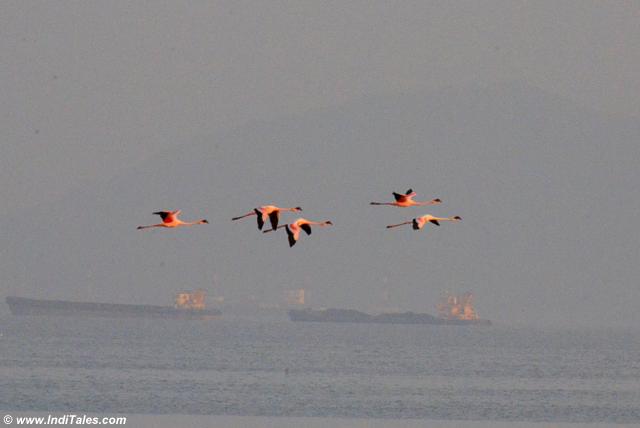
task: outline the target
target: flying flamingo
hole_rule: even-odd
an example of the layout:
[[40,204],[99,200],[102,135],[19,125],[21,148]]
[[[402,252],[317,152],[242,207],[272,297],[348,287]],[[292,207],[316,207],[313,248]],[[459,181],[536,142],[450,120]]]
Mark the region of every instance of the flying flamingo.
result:
[[427,201],[419,202],[412,199],[417,195],[411,188],[405,194],[401,194],[393,192],[394,199],[395,197],[395,202],[387,202],[383,203],[379,202],[371,202],[370,205],[387,205],[401,207],[421,206],[432,205],[440,204],[442,201],[438,198]]
[[420,230],[429,222],[436,225],[436,226],[440,226],[439,221],[453,221],[455,222],[463,220],[458,216],[444,218],[436,217],[428,214],[413,219],[409,221],[397,224],[385,226],[388,228],[393,228],[404,225],[411,224],[414,230]]
[[257,221],[258,227],[261,231],[268,218],[274,231],[277,229],[279,220],[279,215],[281,211],[285,211],[298,212],[303,211],[301,207],[286,208],[282,208],[272,205],[265,205],[255,209],[247,214],[237,217],[232,218],[232,222],[249,216],[257,215]]
[[181,210],[177,210],[175,211],[162,211],[152,213],[158,215],[162,218],[162,223],[152,225],[144,226],[138,226],[137,228],[138,230],[143,229],[159,227],[170,228],[174,228],[178,227],[195,225],[200,224],[206,224],[210,223],[205,219],[203,219],[193,222],[184,222],[179,219],[178,216],[181,212]]
[[311,226],[319,226],[321,227],[334,224],[330,221],[326,221],[320,222],[312,221],[302,218],[298,218],[293,222],[289,224],[280,226],[274,229],[264,231],[263,233],[271,232],[284,227],[286,230],[288,237],[289,246],[292,247],[294,246],[299,238],[300,234],[300,230],[303,230],[307,235],[311,235],[312,231]]

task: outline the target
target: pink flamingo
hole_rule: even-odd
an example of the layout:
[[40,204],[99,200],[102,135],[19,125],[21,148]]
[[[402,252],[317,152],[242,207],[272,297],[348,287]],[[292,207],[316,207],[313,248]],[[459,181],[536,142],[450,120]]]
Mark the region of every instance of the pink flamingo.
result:
[[285,227],[288,237],[289,246],[292,247],[296,244],[300,236],[300,230],[303,230],[307,235],[311,235],[312,231],[311,226],[318,226],[322,227],[334,224],[330,221],[325,221],[321,222],[311,221],[303,218],[299,218],[290,224],[279,226],[275,229],[267,230],[262,233],[271,232],[278,229]]
[[278,226],[280,212],[285,211],[298,212],[303,211],[301,207],[286,208],[282,208],[272,205],[265,205],[255,209],[248,213],[244,215],[232,218],[232,222],[249,216],[257,215],[257,221],[258,227],[261,231],[265,223],[269,218],[272,228],[272,230],[276,230]]
[[435,205],[443,202],[438,198],[433,199],[429,201],[425,201],[421,202],[412,200],[417,194],[410,188],[405,194],[401,194],[393,192],[394,199],[395,197],[395,202],[371,202],[370,205],[387,205],[399,207],[424,206],[429,205]]
[[445,218],[437,217],[427,214],[402,223],[391,225],[385,226],[388,228],[393,228],[404,225],[411,224],[414,230],[420,230],[429,222],[436,225],[436,226],[440,226],[440,221],[451,221],[455,222],[463,220],[459,216],[449,217]]
[[158,227],[171,228],[196,225],[199,224],[206,224],[210,223],[205,219],[203,219],[193,222],[184,222],[177,217],[181,212],[181,210],[177,210],[175,211],[162,211],[152,213],[158,215],[162,218],[162,223],[152,225],[144,226],[138,226],[137,228],[138,230]]

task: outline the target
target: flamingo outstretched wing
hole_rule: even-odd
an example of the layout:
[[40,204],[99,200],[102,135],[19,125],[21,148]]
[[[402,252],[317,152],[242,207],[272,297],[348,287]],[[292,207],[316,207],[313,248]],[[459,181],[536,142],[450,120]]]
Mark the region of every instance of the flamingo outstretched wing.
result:
[[292,247],[296,244],[296,238],[294,234],[290,229],[288,225],[285,227],[286,233],[287,231],[289,246]]
[[276,211],[271,212],[269,215],[270,222],[273,230],[276,230],[278,225],[279,219],[279,211],[276,210]]
[[264,225],[264,221],[262,215],[262,213],[260,209],[257,208],[253,211],[255,211],[257,218],[257,223],[259,230],[263,230],[262,229]]
[[[158,211],[160,212],[156,212],[152,213],[155,215],[159,215],[164,223],[171,223],[175,220],[175,216],[174,212],[166,211]],[[179,211],[175,212],[178,213]]]
[[307,235],[311,235],[312,231],[311,226],[308,224],[302,224],[301,223],[300,228],[305,231]]

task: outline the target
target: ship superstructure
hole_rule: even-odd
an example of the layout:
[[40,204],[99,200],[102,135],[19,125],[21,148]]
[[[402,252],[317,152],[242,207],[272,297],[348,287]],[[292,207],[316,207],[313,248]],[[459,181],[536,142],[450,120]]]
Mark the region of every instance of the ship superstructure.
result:
[[305,288],[299,288],[295,289],[286,290],[285,302],[287,306],[305,306]]
[[441,300],[441,301],[437,306],[438,314],[440,318],[448,320],[478,320],[479,318],[473,304],[474,297],[472,293],[468,292],[461,295],[446,293]]
[[176,294],[175,299],[175,309],[190,309],[201,310],[206,308],[205,302],[206,296],[206,292],[201,289],[192,292],[188,291],[181,292]]

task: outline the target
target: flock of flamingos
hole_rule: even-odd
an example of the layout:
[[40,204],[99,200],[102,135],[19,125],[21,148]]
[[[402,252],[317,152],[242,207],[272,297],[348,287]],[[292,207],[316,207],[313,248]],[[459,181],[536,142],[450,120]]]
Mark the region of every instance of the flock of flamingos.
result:
[[[293,247],[299,239],[301,230],[310,236],[312,232],[312,226],[322,227],[334,224],[330,221],[311,221],[303,218],[299,218],[290,223],[278,226],[280,213],[285,211],[296,212],[302,211],[302,207],[282,208],[272,205],[263,205],[245,214],[231,219],[234,221],[256,215],[258,228],[260,231],[268,220],[271,225],[271,229],[264,230],[263,233],[272,232],[284,227],[288,237],[289,246]],[[178,218],[181,210],[174,211],[161,211],[152,213],[161,217],[162,223],[138,227],[137,229],[159,228],[172,228],[210,223],[205,219],[192,222],[184,222]],[[403,194],[393,192],[395,202],[371,202],[370,205],[386,205],[404,208],[408,207],[434,205],[442,203],[438,198],[422,202],[412,200],[417,194],[410,188]],[[461,220],[460,216],[446,217],[438,217],[427,214],[401,223],[386,226],[388,229],[411,224],[414,230],[419,230],[429,223],[439,226],[441,221],[451,221],[456,222]]]

